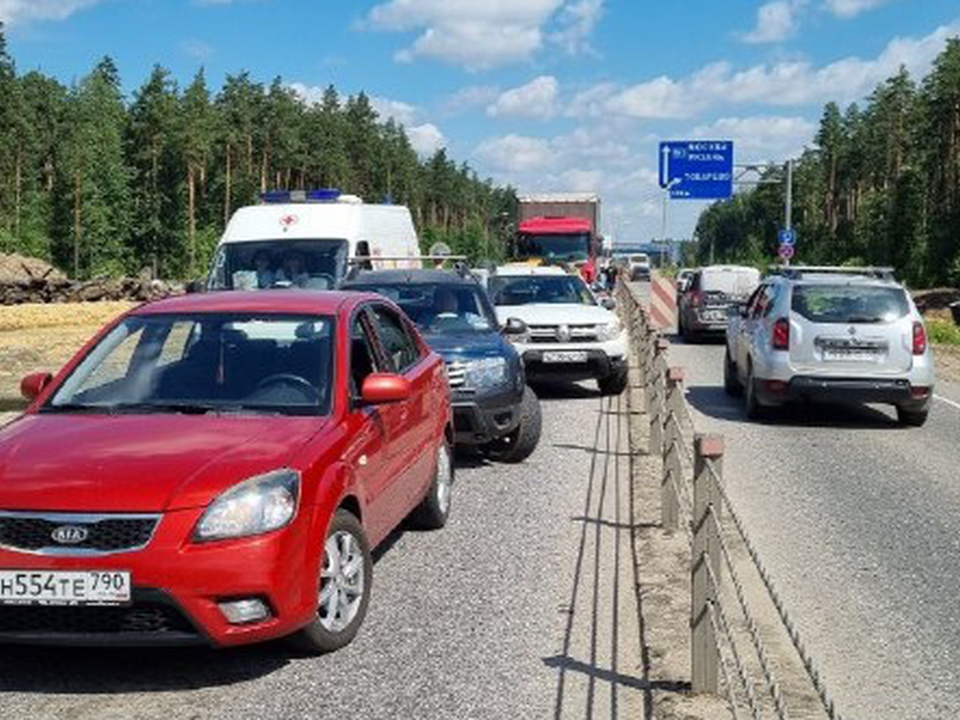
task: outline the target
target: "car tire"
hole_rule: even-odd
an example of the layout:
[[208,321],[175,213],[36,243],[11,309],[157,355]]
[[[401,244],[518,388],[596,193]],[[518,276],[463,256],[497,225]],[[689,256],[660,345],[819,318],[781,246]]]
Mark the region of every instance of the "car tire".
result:
[[901,407],[897,407],[897,417],[900,424],[907,427],[922,427],[927,421],[929,414],[929,410],[915,411],[907,410]]
[[436,467],[429,491],[422,501],[412,512],[410,516],[410,521],[417,529],[426,530],[436,530],[445,526],[450,513],[452,489],[454,484],[455,473],[452,448],[445,439],[438,448]]
[[540,440],[542,429],[542,418],[539,400],[535,392],[527,385],[524,390],[520,411],[520,421],[517,428],[506,436],[487,444],[484,449],[490,457],[495,460],[512,464],[524,461],[534,452]]
[[603,378],[598,380],[598,388],[602,396],[618,396],[623,393],[628,384],[629,377],[627,368],[623,368]]
[[[373,562],[368,540],[360,521],[350,511],[339,509],[330,524],[320,558],[319,599],[316,618],[290,638],[290,642],[299,649],[310,654],[322,654],[332,652],[346,646],[354,639],[364,620],[370,600]],[[343,568],[352,565],[348,572]]]
[[752,363],[748,368],[747,376],[743,394],[744,396],[746,414],[748,419],[755,420],[761,419],[765,413],[765,409],[759,402],[756,391],[757,385],[757,381],[754,377]]
[[727,395],[734,397],[738,397],[742,394],[744,389],[737,375],[737,369],[735,364],[730,356],[728,347],[725,353],[724,368],[724,389]]

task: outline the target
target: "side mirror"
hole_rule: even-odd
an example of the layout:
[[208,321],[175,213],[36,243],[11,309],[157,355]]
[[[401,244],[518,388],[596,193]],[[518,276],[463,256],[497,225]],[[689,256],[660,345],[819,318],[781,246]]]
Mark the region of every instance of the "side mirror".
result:
[[400,402],[409,399],[412,394],[412,386],[408,380],[396,374],[382,373],[375,373],[370,375],[365,379],[361,392],[362,401],[370,405],[376,405]]
[[33,402],[53,380],[52,374],[45,372],[40,372],[29,375],[23,378],[20,386],[21,394],[28,402]]
[[616,302],[614,298],[609,297],[605,297],[601,299],[600,303],[603,308],[611,311],[616,308]]
[[196,294],[204,292],[206,288],[206,283],[202,280],[193,280],[188,282],[185,287],[185,292],[188,294]]
[[525,322],[518,318],[514,318],[512,317],[507,320],[502,330],[504,335],[513,336],[518,336],[528,334],[528,327]]

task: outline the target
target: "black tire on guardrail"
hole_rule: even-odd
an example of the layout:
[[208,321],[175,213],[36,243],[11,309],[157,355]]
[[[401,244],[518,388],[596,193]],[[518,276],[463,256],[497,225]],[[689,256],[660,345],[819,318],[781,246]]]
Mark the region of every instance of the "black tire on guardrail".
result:
[[493,460],[514,464],[526,460],[535,450],[540,440],[542,429],[542,418],[539,400],[533,390],[528,385],[524,390],[520,411],[521,415],[520,422],[517,428],[505,437],[494,441],[486,445],[484,449]]
[[929,411],[910,411],[897,406],[897,412],[898,422],[902,425],[908,427],[922,427],[928,419]]
[[617,371],[606,377],[598,380],[598,385],[601,395],[606,396],[618,396],[623,393],[627,386],[629,380],[628,369],[624,368],[621,370]]
[[725,353],[724,368],[724,389],[727,394],[733,397],[739,397],[743,392],[743,387],[737,375],[737,368],[730,356],[728,347]]

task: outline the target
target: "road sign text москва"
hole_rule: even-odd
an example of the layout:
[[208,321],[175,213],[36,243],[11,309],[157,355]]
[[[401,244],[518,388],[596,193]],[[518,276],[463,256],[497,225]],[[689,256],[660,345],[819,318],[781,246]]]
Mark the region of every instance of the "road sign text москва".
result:
[[670,141],[661,143],[659,156],[660,186],[668,190],[672,199],[713,200],[730,198],[733,192],[734,144],[730,141],[716,141],[698,140],[694,141]]

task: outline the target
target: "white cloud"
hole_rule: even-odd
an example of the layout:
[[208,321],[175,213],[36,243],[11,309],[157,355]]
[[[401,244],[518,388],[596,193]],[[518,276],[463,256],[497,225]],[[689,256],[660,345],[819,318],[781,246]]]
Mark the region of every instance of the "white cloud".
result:
[[411,126],[406,128],[406,132],[412,146],[419,155],[426,157],[434,153],[447,145],[447,140],[443,134],[437,126],[431,123],[423,123],[425,124]]
[[710,108],[737,105],[797,106],[834,100],[847,103],[864,97],[879,83],[898,72],[901,65],[918,77],[926,73],[948,39],[960,32],[960,19],[923,37],[893,38],[878,56],[868,59],[850,57],[819,67],[805,61],[782,62],[771,65],[761,64],[738,71],[728,62],[713,63],[684,78],[659,77],[623,89],[606,83],[584,91],[571,104],[571,112],[579,116],[601,116],[606,113],[614,113],[633,118],[648,119],[680,119],[700,116]]
[[697,126],[691,133],[695,138],[732,140],[735,144],[738,161],[749,162],[776,161],[798,156],[806,145],[811,142],[817,129],[817,123],[803,117],[763,116],[752,116],[748,117],[723,117],[709,124]]
[[414,106],[408,103],[375,96],[370,96],[370,103],[374,109],[383,120],[392,119],[396,122],[405,126],[409,126],[416,122],[418,111]]
[[549,140],[511,134],[506,136],[487,139],[476,148],[475,154],[494,170],[505,173],[520,173],[545,169],[554,162],[554,154]]
[[828,10],[839,17],[848,18],[852,18],[866,11],[871,10],[889,1],[887,0],[826,0],[825,5]]
[[577,0],[567,4],[562,10],[558,19],[559,29],[550,35],[550,40],[558,44],[571,54],[583,52],[593,52],[588,40],[602,16],[604,7],[604,0]]
[[392,32],[419,33],[412,43],[395,54],[395,59],[400,62],[410,62],[420,59],[432,59],[464,67],[471,71],[484,70],[530,60],[547,42],[555,43],[572,53],[587,50],[589,37],[602,13],[604,0],[482,0],[477,2],[464,0],[388,0],[373,7],[367,15],[364,26]]
[[509,117],[551,119],[556,113],[556,106],[559,93],[559,84],[555,76],[539,76],[526,84],[506,91],[499,95],[495,101],[487,107],[487,115],[491,117]]
[[419,58],[436,59],[477,71],[529,59],[543,44],[542,27],[560,6],[563,0],[486,0],[482,2],[449,2],[445,0],[391,0],[374,7],[367,17],[373,27],[393,31],[421,31],[413,44],[397,53],[396,60],[409,62]]
[[215,55],[215,48],[207,42],[194,38],[190,38],[183,41],[179,44],[180,50],[186,55],[194,59],[202,62],[206,62]]
[[500,94],[500,89],[494,86],[484,85],[471,85],[461,89],[444,100],[442,104],[443,111],[449,114],[459,114],[473,109],[477,107],[485,106],[494,101]]
[[757,10],[757,23],[755,29],[742,35],[742,39],[746,42],[756,44],[779,42],[785,40],[796,32],[799,14],[805,4],[805,0],[774,0],[763,5]]
[[63,20],[79,10],[98,4],[102,0],[0,0],[0,21],[11,27],[33,21],[52,20]]

